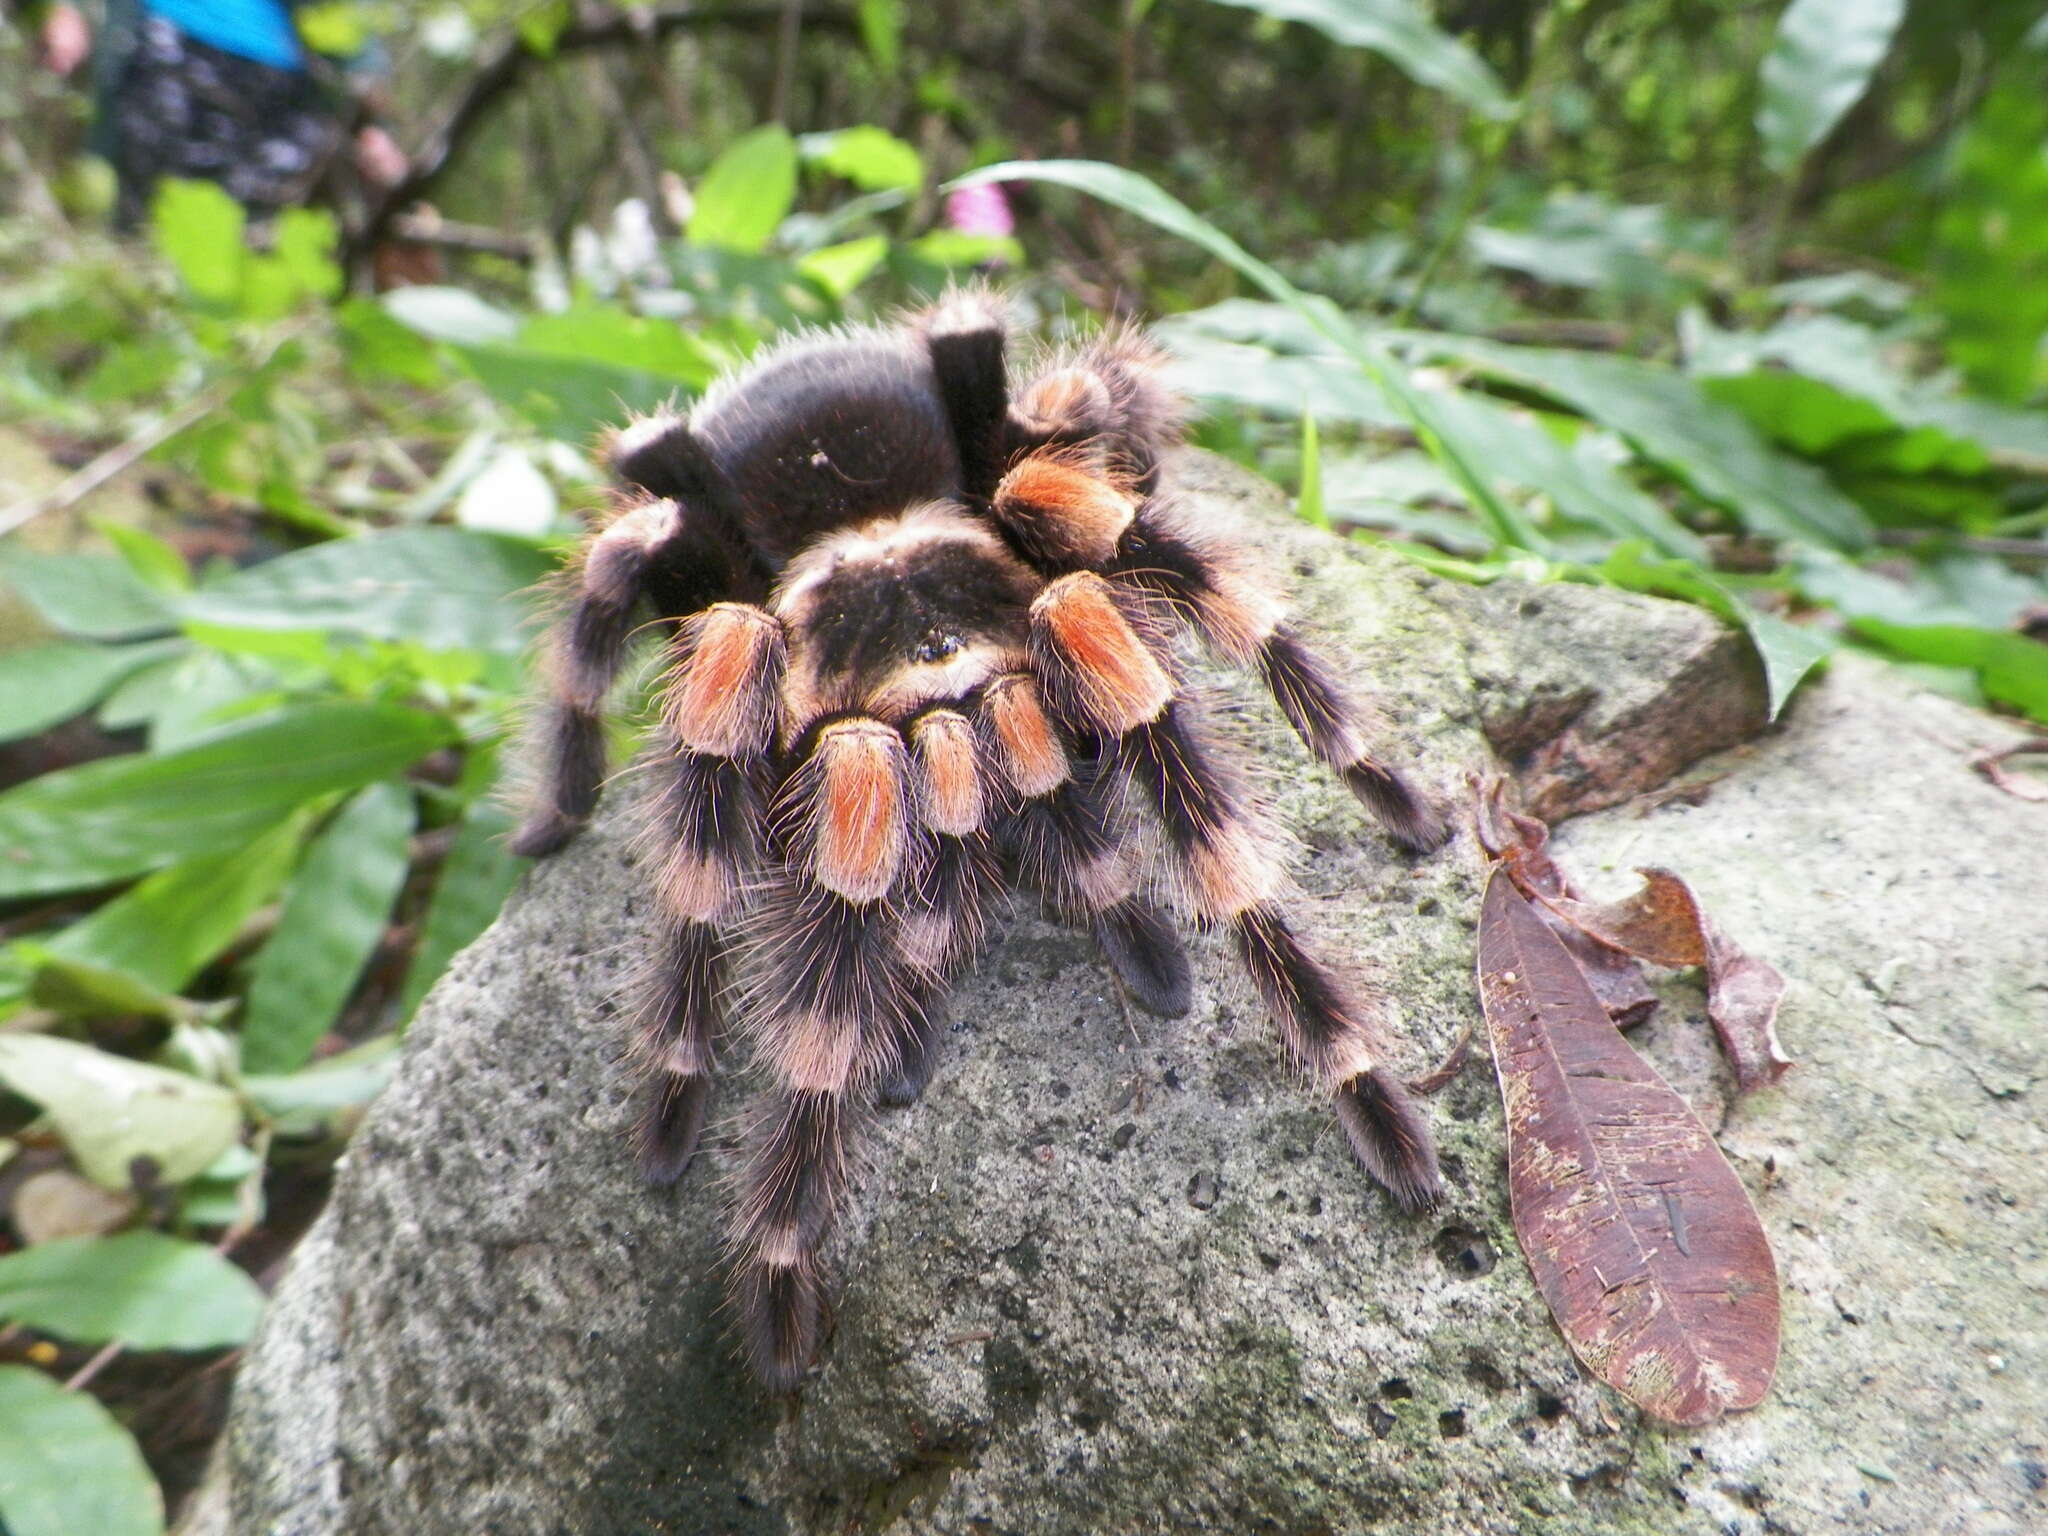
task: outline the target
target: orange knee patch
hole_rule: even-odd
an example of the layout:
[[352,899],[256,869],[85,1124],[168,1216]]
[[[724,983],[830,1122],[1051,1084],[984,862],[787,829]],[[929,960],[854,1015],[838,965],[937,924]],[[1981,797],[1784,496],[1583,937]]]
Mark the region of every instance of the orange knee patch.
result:
[[905,817],[902,743],[895,731],[877,721],[855,720],[826,727],[815,750],[818,776],[813,871],[820,884],[853,902],[868,902],[884,897],[893,886],[904,857],[908,835]]
[[776,721],[776,690],[782,669],[784,644],[779,624],[763,611],[740,604],[717,604],[691,621],[683,636],[684,662],[665,702],[666,718],[686,749],[709,756],[736,758],[764,752],[773,737]]
[[1064,746],[1043,707],[1036,686],[1025,676],[1011,676],[990,685],[983,704],[1000,749],[1003,771],[1017,790],[1028,797],[1047,795],[1068,779],[1070,768]]
[[965,717],[948,709],[922,715],[913,728],[912,739],[917,758],[920,809],[925,824],[939,833],[966,837],[982,826],[984,801],[972,727]]
[[1173,696],[1172,684],[1157,659],[1124,617],[1104,579],[1089,573],[1077,573],[1054,582],[1033,604],[1032,618],[1048,643],[1075,703],[1093,727],[1115,735],[1158,718]]
[[1276,896],[1281,882],[1279,867],[1243,825],[1231,824],[1188,851],[1186,858],[1192,906],[1204,917],[1214,921],[1223,921]]
[[992,504],[995,514],[1036,552],[1068,564],[1099,565],[1111,559],[1135,515],[1136,501],[1108,482],[1043,453],[1019,462],[998,485]]

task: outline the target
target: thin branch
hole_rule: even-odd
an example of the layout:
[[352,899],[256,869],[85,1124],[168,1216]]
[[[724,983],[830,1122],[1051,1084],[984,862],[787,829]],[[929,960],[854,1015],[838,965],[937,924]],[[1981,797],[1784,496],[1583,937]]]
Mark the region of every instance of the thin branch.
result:
[[0,511],[0,535],[11,533],[47,512],[71,506],[104,485],[160,445],[197,423],[201,418],[222,406],[241,380],[224,378],[185,404],[89,462],[50,490],[18,500]]

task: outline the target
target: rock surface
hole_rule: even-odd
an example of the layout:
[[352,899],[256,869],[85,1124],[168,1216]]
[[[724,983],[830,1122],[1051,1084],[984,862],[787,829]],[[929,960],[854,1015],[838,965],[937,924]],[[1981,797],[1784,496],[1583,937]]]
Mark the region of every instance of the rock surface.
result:
[[[769,1401],[742,1374],[719,1310],[717,1144],[679,1190],[650,1193],[632,1176],[617,994],[649,917],[645,881],[618,817],[542,868],[436,990],[247,1357],[218,1478],[186,1528],[254,1536],[683,1533],[1244,1531],[1470,1533],[2011,1533],[2048,1528],[2048,1129],[2043,1112],[2048,986],[2048,808],[2006,797],[1967,769],[1970,751],[2015,733],[1848,656],[1758,737],[1761,689],[1746,647],[1696,610],[1584,587],[1455,587],[1301,528],[1239,476],[1191,459],[1182,474],[1241,506],[1263,542],[1297,568],[1307,617],[1376,684],[1423,777],[1448,798],[1468,773],[1505,761],[1548,814],[1611,804],[1560,829],[1558,855],[1593,896],[1613,895],[1640,863],[1680,870],[1729,932],[1792,979],[1780,1032],[1799,1065],[1780,1086],[1731,1105],[1694,976],[1662,981],[1663,1011],[1633,1038],[1708,1118],[1758,1202],[1784,1274],[1787,1336],[1775,1392],[1761,1409],[1699,1432],[1661,1432],[1578,1373],[1536,1296],[1509,1227],[1498,1095],[1483,1054],[1430,1102],[1452,1193],[1434,1219],[1403,1220],[1353,1165],[1326,1111],[1288,1081],[1251,992],[1215,942],[1196,940],[1197,1009],[1176,1023],[1124,1012],[1087,939],[1022,912],[957,994],[940,1072],[920,1105],[878,1118],[859,1202],[836,1241],[837,1327],[798,1402]],[[1307,929],[1381,981],[1417,1076],[1477,1020],[1472,954],[1482,868],[1469,835],[1424,861],[1397,857],[1246,688],[1227,691],[1303,844],[1297,868]],[[1637,794],[1708,752],[1674,790]]]

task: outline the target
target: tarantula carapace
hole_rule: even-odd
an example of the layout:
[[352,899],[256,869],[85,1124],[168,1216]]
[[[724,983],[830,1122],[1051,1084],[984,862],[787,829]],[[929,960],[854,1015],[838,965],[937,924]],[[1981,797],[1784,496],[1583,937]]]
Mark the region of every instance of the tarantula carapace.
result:
[[1359,1160],[1410,1211],[1437,1199],[1439,1171],[1426,1124],[1384,1062],[1370,1008],[1296,936],[1282,901],[1283,873],[1239,765],[1203,727],[1183,689],[1176,641],[1190,630],[1225,661],[1257,671],[1302,739],[1410,850],[1433,849],[1446,834],[1440,817],[1371,751],[1366,717],[1286,621],[1284,606],[1245,551],[1198,520],[1161,480],[1178,415],[1142,336],[1116,332],[1053,361],[1011,397],[1003,309],[989,294],[955,294],[900,327],[818,335],[780,347],[682,416],[660,415],[626,427],[609,446],[627,504],[588,544],[553,642],[540,797],[513,846],[540,855],[561,847],[593,809],[605,769],[602,710],[636,626],[651,615],[668,636],[650,826],[664,938],[639,1007],[651,1088],[639,1125],[639,1156],[651,1180],[675,1180],[693,1157],[727,1021],[753,1044],[770,1084],[747,1136],[732,1218],[734,1296],[754,1367],[771,1388],[791,1389],[815,1353],[823,1293],[819,1249],[849,1180],[850,1138],[868,1102],[910,1103],[931,1075],[942,995],[981,946],[991,905],[1012,885],[1039,892],[1059,916],[1089,926],[1134,999],[1168,1017],[1190,1007],[1190,973],[1177,936],[1146,892],[1227,933],[1278,1023],[1286,1056],[1328,1093]]

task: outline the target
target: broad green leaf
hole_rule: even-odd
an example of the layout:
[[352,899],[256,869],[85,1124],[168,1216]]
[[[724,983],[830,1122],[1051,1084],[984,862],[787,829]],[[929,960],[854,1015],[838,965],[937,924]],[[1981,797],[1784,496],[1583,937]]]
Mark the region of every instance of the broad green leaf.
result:
[[1465,45],[1436,27],[1416,0],[1218,0],[1283,20],[1304,22],[1345,45],[1364,47],[1382,54],[1418,83],[1448,93],[1489,117],[1506,120],[1516,109],[1487,65]]
[[397,1035],[387,1034],[287,1075],[248,1074],[238,1086],[254,1111],[268,1121],[278,1135],[292,1138],[319,1134],[331,1127],[336,1118],[369,1103],[390,1080],[401,1060]]
[[38,1006],[65,1018],[154,1018],[173,1024],[189,1016],[197,1005],[125,972],[58,955],[31,938],[18,941],[5,952],[11,962],[17,961],[30,972],[25,996]]
[[877,126],[865,125],[825,133],[807,134],[797,141],[800,157],[831,174],[849,180],[865,192],[897,188],[914,189],[921,185],[925,174],[922,158],[910,144]]
[[323,299],[332,298],[341,290],[343,273],[333,258],[339,242],[339,228],[333,214],[324,208],[288,207],[278,213],[272,239],[273,257],[290,278],[297,295]]
[[265,562],[192,595],[181,604],[182,615],[198,630],[322,631],[377,639],[413,641],[431,649],[518,653],[531,638],[527,592],[553,569],[553,560],[529,544],[482,532],[441,528],[418,528],[319,545]]
[[1807,551],[1796,565],[1801,591],[1840,610],[1856,632],[1897,655],[1943,667],[1962,667],[1975,672],[1987,697],[2015,706],[2037,721],[2048,722],[2048,645],[2008,628],[2016,606],[2037,599],[2040,593],[1994,562],[1952,562],[1921,570],[1910,586],[1819,551]]
[[122,559],[109,556],[9,553],[0,557],[0,575],[53,629],[74,637],[107,640],[124,640],[163,634],[177,627],[170,599],[141,580]]
[[245,212],[219,185],[210,181],[165,180],[156,189],[151,212],[152,240],[195,296],[208,302],[223,303],[235,299],[241,291],[246,254],[243,242]]
[[389,913],[409,870],[408,839],[414,827],[413,794],[395,783],[382,783],[362,791],[314,841],[286,899],[276,929],[254,962],[242,1032],[242,1065],[250,1073],[286,1073],[305,1063],[348,999],[383,934]]
[[201,743],[175,752],[108,759],[49,774],[0,795],[0,899],[92,888],[247,841],[313,798],[377,781],[402,770],[455,736],[450,722],[432,714],[395,705],[331,701],[301,705],[227,728]]
[[1426,447],[1445,464],[1504,538],[1519,530],[1515,511],[1489,488],[1477,462],[1429,393],[1415,389],[1401,363],[1376,341],[1368,339],[1328,300],[1302,293],[1273,267],[1248,253],[1230,237],[1145,178],[1113,166],[1083,161],[1010,162],[983,168],[949,184],[949,189],[1011,179],[1043,181],[1081,191],[1128,211],[1211,252],[1293,312],[1323,340],[1334,344],[1381,390],[1416,431]]
[[1166,375],[1174,388],[1185,395],[1248,406],[1279,417],[1295,417],[1307,410],[1323,422],[1347,422],[1383,430],[1404,428],[1409,424],[1380,387],[1347,361],[1321,357],[1285,356],[1207,334],[1190,324],[1167,322],[1158,327],[1158,334],[1171,356]]
[[0,1365],[0,1524],[13,1536],[162,1536],[164,1515],[162,1495],[132,1436],[96,1399],[82,1392],[67,1391],[45,1373],[28,1366]]
[[1764,666],[1769,696],[1768,717],[1775,720],[1803,678],[1835,648],[1826,632],[1793,624],[1753,608],[1689,560],[1655,560],[1644,545],[1622,544],[1596,572],[1601,579],[1630,590],[1680,598],[1707,608],[1746,631]]
[[293,22],[301,38],[313,52],[339,59],[350,58],[362,51],[370,40],[361,0],[322,0],[318,3],[297,5],[293,11]]
[[180,643],[173,640],[122,646],[61,642],[0,654],[0,742],[30,737],[92,708],[129,676],[180,651]]
[[769,124],[747,133],[733,143],[714,162],[694,189],[694,202],[686,233],[690,242],[745,253],[761,252],[795,203],[798,152],[787,130],[779,124]]
[[917,259],[948,269],[971,268],[994,264],[1017,266],[1023,263],[1025,254],[1021,243],[1009,236],[976,234],[954,229],[934,229],[907,243],[904,249]]
[[1766,165],[1773,171],[1785,175],[1819,144],[1868,89],[1869,82],[1889,50],[1906,12],[1905,0],[1792,0],[1780,19],[1773,45],[1763,64],[1756,126],[1764,141]]
[[[374,381],[396,379],[425,389],[442,383],[445,371],[430,341],[418,331],[400,322],[390,310],[370,299],[355,296],[342,302],[334,311],[349,373],[359,378]],[[394,296],[419,289],[397,289]]]
[[167,541],[141,528],[109,518],[92,519],[94,529],[110,542],[134,574],[146,585],[160,592],[174,594],[189,591],[193,585],[192,573],[183,555]]
[[118,1057],[85,1045],[40,1034],[0,1034],[0,1084],[40,1106],[55,1126],[84,1174],[107,1188],[129,1189],[136,1159],[150,1159],[158,1182],[175,1185],[204,1171],[239,1137],[242,1112],[232,1092],[191,1076]]
[[226,853],[201,855],[157,872],[47,941],[42,948],[53,957],[126,975],[165,993],[176,993],[231,943],[248,919],[274,897],[290,875],[302,830],[300,818],[289,817],[244,846]]
[[466,289],[449,286],[421,285],[397,288],[380,299],[384,311],[413,331],[432,339],[454,343],[475,344],[510,341],[520,333],[519,317],[490,305]]
[[545,356],[595,361],[662,377],[672,390],[676,385],[699,391],[723,371],[724,361],[672,320],[639,316],[613,305],[583,304],[563,313],[535,316],[521,327],[516,338],[518,348]]
[[675,378],[596,359],[535,350],[518,344],[452,345],[453,355],[496,401],[519,414],[550,439],[580,445],[629,414],[650,412],[674,398],[681,388]]
[[423,924],[421,937],[401,993],[400,1014],[409,1017],[455,955],[489,927],[530,861],[511,854],[504,845],[511,830],[511,819],[498,805],[488,799],[478,801],[469,811],[439,875]]
[[1431,351],[1453,355],[1556,400],[1629,439],[1640,452],[1687,483],[1702,496],[1726,507],[1747,527],[1760,534],[1830,547],[1861,548],[1873,537],[1868,520],[1818,469],[1773,452],[1737,410],[1708,398],[1695,381],[1662,366],[1630,358],[1505,345],[1467,337],[1420,336],[1416,341]]
[[887,256],[888,243],[885,237],[876,235],[832,245],[808,252],[796,263],[800,272],[842,300],[852,293]]
[[537,539],[553,525],[558,511],[558,500],[553,487],[523,448],[507,446],[465,487],[455,506],[455,521],[466,529]]
[[263,1293],[245,1272],[208,1246],[148,1229],[111,1236],[56,1239],[0,1259],[0,1317],[76,1343],[95,1345],[118,1341],[138,1350],[203,1350],[244,1344],[264,1307]]
[[2024,51],[2009,62],[1963,132],[1956,137],[1939,202],[1930,261],[1933,305],[1947,324],[1949,353],[1978,390],[2010,403],[2024,400],[2039,376],[2042,337],[2048,326],[2048,153],[2048,93],[2042,89],[2043,62],[2038,54]]

